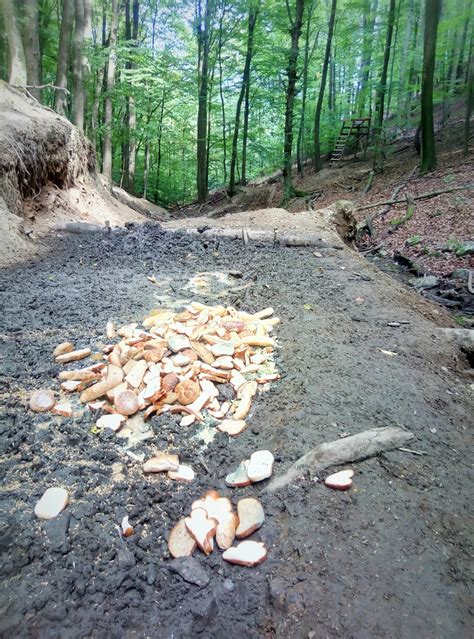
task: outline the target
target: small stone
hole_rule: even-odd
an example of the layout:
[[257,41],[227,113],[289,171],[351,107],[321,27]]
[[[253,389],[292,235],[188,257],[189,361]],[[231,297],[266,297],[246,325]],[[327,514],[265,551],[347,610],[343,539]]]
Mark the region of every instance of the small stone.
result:
[[31,396],[29,404],[31,410],[35,412],[46,412],[52,409],[56,402],[53,391],[41,389],[34,392]]
[[183,350],[191,348],[191,344],[189,339],[185,336],[181,335],[176,335],[169,338],[167,344],[168,347],[172,352],[177,353]]
[[410,278],[409,282],[414,288],[419,289],[429,289],[434,287],[438,285],[439,280],[436,276],[426,275],[420,278]]
[[322,258],[324,256],[319,252],[315,251],[314,253],[313,251],[313,255],[318,258]]
[[143,472],[148,473],[153,473],[173,471],[177,471],[179,467],[179,459],[178,455],[174,454],[164,453],[159,453],[154,455],[151,459],[147,460],[143,466]]
[[56,517],[66,508],[69,498],[68,493],[64,488],[56,487],[52,487],[47,489],[41,498],[37,503],[34,510],[35,515],[39,518],[48,520]]
[[176,573],[182,577],[182,579],[188,583],[202,587],[207,586],[210,580],[209,574],[201,565],[197,559],[191,556],[187,556],[183,557],[177,558],[170,562],[169,567],[171,571]]

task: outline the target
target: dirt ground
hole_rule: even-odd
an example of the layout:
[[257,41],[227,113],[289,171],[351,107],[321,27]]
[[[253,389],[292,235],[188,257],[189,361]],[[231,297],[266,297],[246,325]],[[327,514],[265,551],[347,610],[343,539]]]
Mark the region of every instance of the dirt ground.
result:
[[[0,635],[24,638],[220,637],[375,638],[468,639],[472,622],[472,440],[468,429],[474,391],[464,355],[439,335],[437,325],[450,325],[449,316],[394,282],[350,250],[322,250],[318,258],[311,249],[212,241],[162,231],[157,225],[148,224],[101,234],[49,236],[50,254],[1,271],[3,412],[1,431],[3,489],[1,495],[0,543],[2,567]],[[71,339],[79,347],[104,343],[106,321],[139,321],[150,309],[192,299],[215,304],[215,297],[190,292],[188,279],[202,271],[232,273],[237,283],[218,300],[252,312],[271,305],[280,319],[277,362],[283,378],[255,403],[248,429],[234,439],[218,432],[207,448],[196,438],[196,427],[180,428],[176,417],[151,419],[152,437],[132,449],[137,455],[159,449],[175,451],[198,472],[193,484],[178,484],[159,476],[143,476],[140,463],[129,457],[114,434],[92,434],[92,415],[85,413],[69,418],[32,414],[25,405],[33,388],[57,388],[58,367],[50,357],[58,342]],[[172,525],[189,510],[191,502],[211,487],[234,499],[255,494],[263,503],[267,521],[254,536],[267,544],[268,560],[254,569],[227,565],[216,551],[208,557],[194,553],[209,581],[201,587],[189,583],[176,573],[165,542]],[[417,435],[411,452],[394,451],[354,465],[354,487],[348,492],[331,491],[321,482],[328,473],[307,476],[273,495],[263,492],[266,482],[245,488],[227,489],[223,477],[254,450],[268,447],[276,457],[274,476],[280,476],[299,456],[318,443],[386,425],[399,425]],[[64,485],[72,501],[60,517],[47,523],[34,517],[33,508],[46,487]],[[115,527],[127,513],[136,530],[130,538],[121,539]],[[154,274],[161,287],[145,277]]]

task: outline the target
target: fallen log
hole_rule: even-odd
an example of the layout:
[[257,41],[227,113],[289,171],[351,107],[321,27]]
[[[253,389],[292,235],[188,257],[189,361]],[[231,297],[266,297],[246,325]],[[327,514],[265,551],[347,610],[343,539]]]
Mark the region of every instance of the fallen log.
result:
[[324,248],[333,248],[338,249],[343,246],[332,245],[318,235],[309,233],[301,234],[292,234],[279,231],[258,230],[245,228],[232,229],[212,228],[205,228],[204,230],[197,228],[181,229],[185,233],[198,236],[205,238],[217,238],[242,239],[246,244],[250,241],[279,243],[288,246],[306,246]]
[[[469,183],[460,186],[446,189],[429,192],[415,196],[413,200],[428,199],[443,194],[463,190],[470,190],[474,188],[474,183]],[[400,199],[393,199],[389,200],[381,201],[367,205],[361,206],[356,208],[356,210],[364,210],[379,207],[377,206],[391,205],[406,202],[405,198]]]
[[265,492],[275,492],[298,478],[308,470],[318,472],[332,466],[358,461],[404,446],[416,439],[412,433],[395,427],[369,429],[358,434],[334,441],[320,444],[296,461],[284,475],[276,478],[266,487]]

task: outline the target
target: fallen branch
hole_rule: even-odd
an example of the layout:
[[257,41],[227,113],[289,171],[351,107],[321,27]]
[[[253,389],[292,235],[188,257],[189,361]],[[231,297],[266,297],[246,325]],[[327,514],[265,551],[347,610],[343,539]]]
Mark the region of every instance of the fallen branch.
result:
[[335,246],[330,244],[319,236],[315,234],[294,234],[284,233],[277,230],[268,231],[243,228],[235,229],[209,228],[201,232],[199,228],[188,228],[181,231],[191,235],[195,235],[204,238],[215,238],[242,239],[246,244],[251,241],[258,242],[267,242],[284,244],[286,246],[307,246],[325,248],[341,248],[341,246]]
[[[465,190],[469,190],[474,188],[474,183],[469,183],[460,186],[441,190],[434,191],[414,196],[414,200],[428,199],[439,195],[456,191]],[[359,207],[355,210],[364,210],[379,207],[377,206],[391,205],[405,202],[405,199],[392,199],[390,200],[382,201],[375,203]]]
[[387,451],[393,450],[412,442],[415,438],[412,433],[395,427],[386,427],[384,428],[374,428],[352,436],[327,443],[320,444],[296,461],[284,475],[273,480],[265,490],[265,492],[274,492],[294,481],[307,471],[318,472],[332,466],[358,461],[374,456]]

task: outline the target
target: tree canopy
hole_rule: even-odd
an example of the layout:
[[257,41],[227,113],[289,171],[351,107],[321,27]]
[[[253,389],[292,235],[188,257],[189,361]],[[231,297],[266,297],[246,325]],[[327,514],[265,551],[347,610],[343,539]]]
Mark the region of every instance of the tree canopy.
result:
[[286,171],[298,157],[300,171],[306,160],[314,160],[320,168],[320,158],[333,149],[342,118],[371,117],[381,146],[403,130],[417,128],[421,115],[425,42],[435,51],[427,67],[432,74],[432,100],[446,119],[455,98],[472,94],[472,72],[472,3],[468,0],[444,0],[435,37],[425,34],[425,19],[439,10],[438,0],[196,0],[1,0],[0,75],[14,84],[25,85],[23,70],[25,66],[28,91],[44,104],[69,117],[94,143],[101,170],[130,191],[165,205],[184,202],[198,196],[204,201],[209,190],[235,185],[286,166]]

